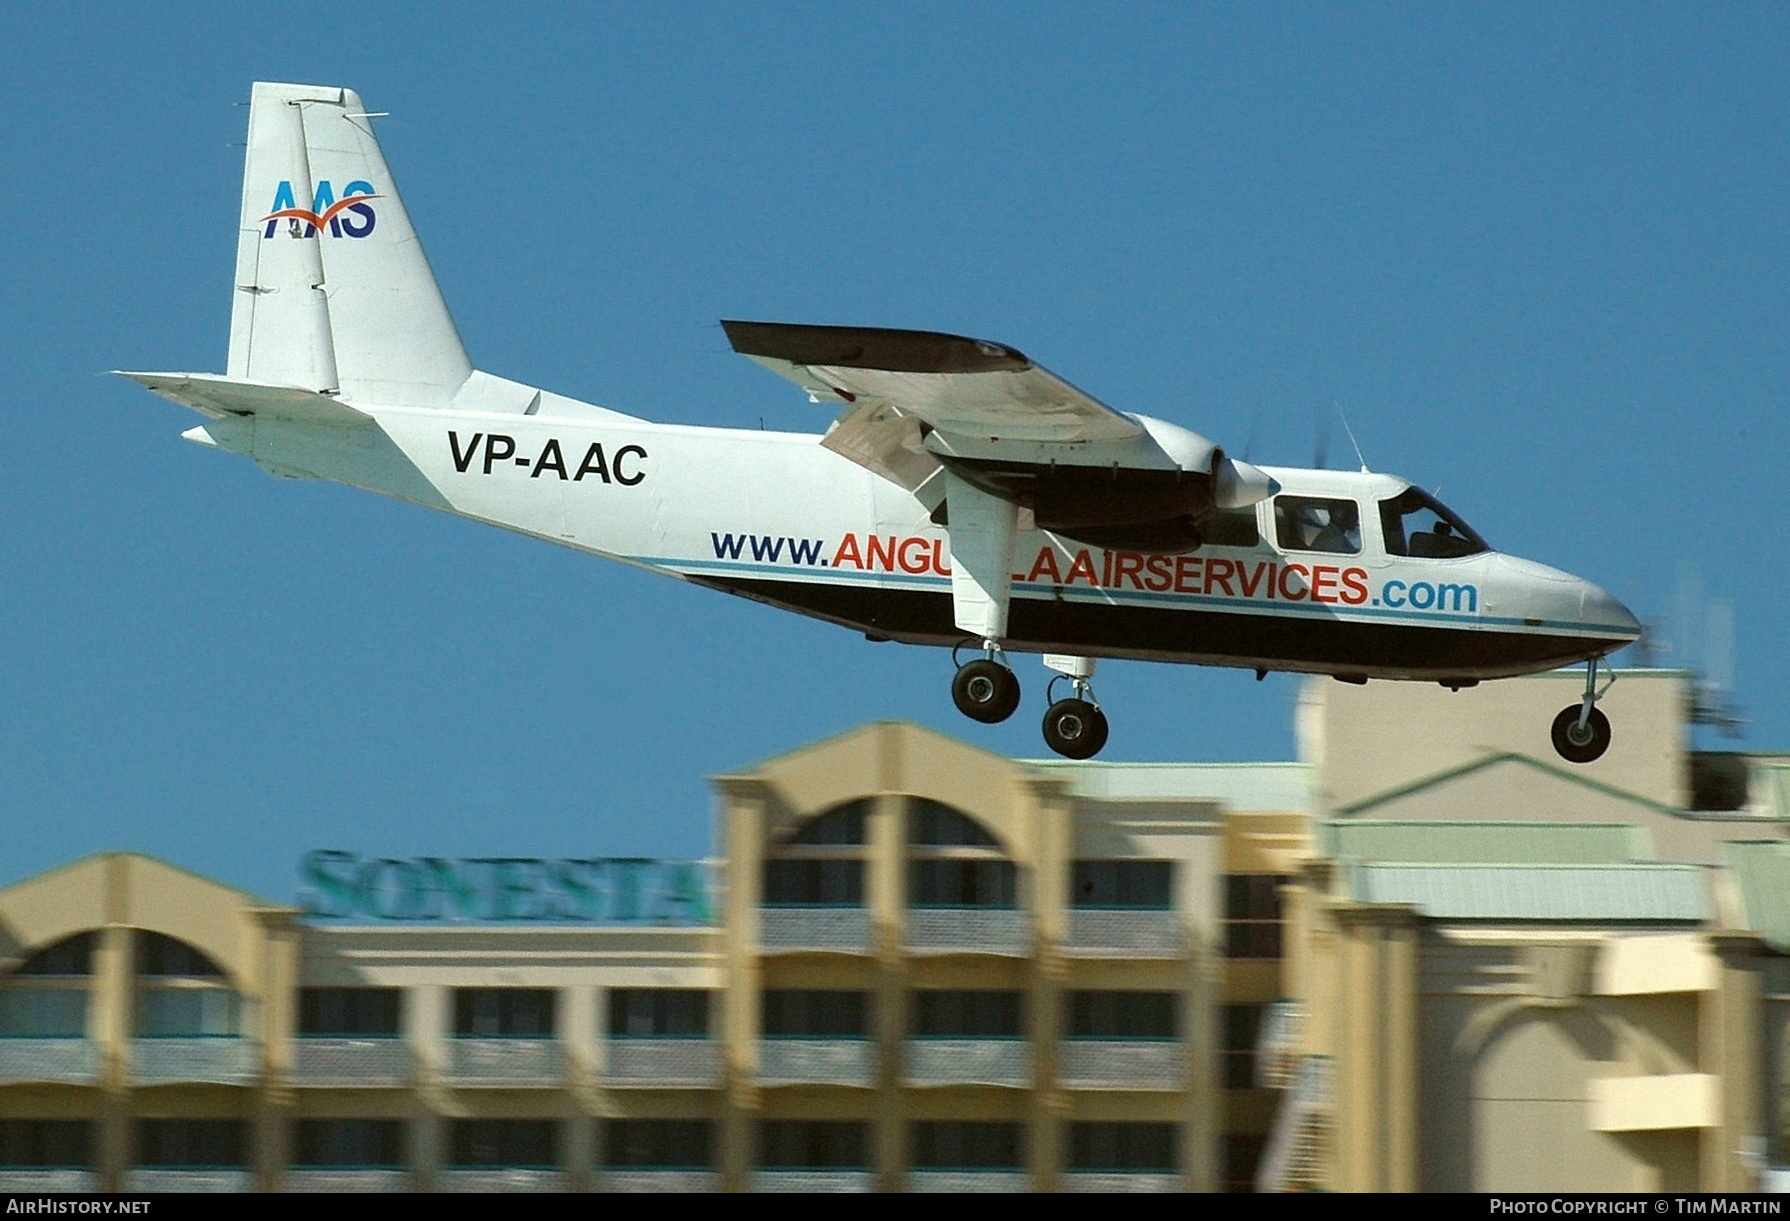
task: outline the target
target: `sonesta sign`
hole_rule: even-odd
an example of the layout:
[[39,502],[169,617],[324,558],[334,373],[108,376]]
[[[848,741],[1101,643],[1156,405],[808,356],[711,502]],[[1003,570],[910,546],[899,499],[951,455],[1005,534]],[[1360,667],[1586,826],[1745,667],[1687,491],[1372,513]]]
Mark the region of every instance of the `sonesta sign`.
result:
[[641,858],[364,858],[352,852],[320,849],[308,853],[301,862],[301,903],[310,917],[328,919],[365,918],[411,922],[448,921],[705,924],[713,919],[705,863]]

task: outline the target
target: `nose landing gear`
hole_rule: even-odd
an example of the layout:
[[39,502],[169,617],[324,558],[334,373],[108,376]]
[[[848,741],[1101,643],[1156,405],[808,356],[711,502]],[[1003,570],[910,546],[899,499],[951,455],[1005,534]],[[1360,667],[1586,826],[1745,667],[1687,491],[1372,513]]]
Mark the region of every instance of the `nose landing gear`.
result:
[[1607,716],[1595,706],[1615,682],[1615,672],[1605,665],[1609,680],[1599,689],[1596,682],[1600,659],[1592,658],[1587,661],[1585,692],[1580,704],[1566,706],[1555,718],[1551,728],[1551,738],[1556,751],[1567,761],[1581,764],[1593,762],[1604,754],[1612,740],[1612,731]]

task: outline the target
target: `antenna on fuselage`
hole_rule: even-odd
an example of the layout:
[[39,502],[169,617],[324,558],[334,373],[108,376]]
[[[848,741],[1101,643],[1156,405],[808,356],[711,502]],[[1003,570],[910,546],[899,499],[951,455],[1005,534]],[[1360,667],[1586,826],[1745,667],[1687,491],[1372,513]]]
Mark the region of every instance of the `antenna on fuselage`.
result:
[[1369,473],[1369,467],[1365,460],[1360,447],[1338,400],[1334,405],[1338,416],[1348,436],[1360,465],[1359,469],[1361,473]]

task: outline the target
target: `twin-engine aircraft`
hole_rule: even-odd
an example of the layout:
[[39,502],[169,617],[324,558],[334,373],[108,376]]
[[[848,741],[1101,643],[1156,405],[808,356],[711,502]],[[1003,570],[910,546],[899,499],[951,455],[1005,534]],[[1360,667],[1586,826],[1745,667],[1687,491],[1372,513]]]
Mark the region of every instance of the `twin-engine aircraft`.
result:
[[1009,655],[1036,652],[1071,690],[1044,714],[1045,742],[1067,758],[1091,758],[1107,741],[1108,722],[1090,687],[1097,657],[1330,674],[1345,681],[1424,680],[1455,687],[1584,661],[1585,696],[1555,719],[1552,740],[1565,759],[1588,763],[1608,748],[1610,725],[1597,706],[1599,660],[1639,636],[1637,620],[1617,600],[1579,577],[1493,551],[1469,525],[1421,488],[1391,475],[1251,466],[1177,424],[1112,409],[1004,345],[922,331],[725,321],[732,346],[838,411],[825,436],[656,424],[475,370],[467,357],[357,95],[347,89],[260,83],[253,86],[227,372],[123,374],[208,418],[186,438],[251,458],[277,476],[326,478],[489,523],[850,627],[871,637],[970,652],[951,685],[957,708],[982,723],[1005,720],[1021,700]]

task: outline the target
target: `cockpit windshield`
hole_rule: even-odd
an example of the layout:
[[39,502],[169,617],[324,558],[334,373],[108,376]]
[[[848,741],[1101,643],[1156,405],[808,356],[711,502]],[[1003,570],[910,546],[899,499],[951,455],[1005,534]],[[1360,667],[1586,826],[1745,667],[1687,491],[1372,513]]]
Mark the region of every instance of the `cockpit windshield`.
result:
[[1386,550],[1389,555],[1423,558],[1455,558],[1478,554],[1489,549],[1483,539],[1458,516],[1420,488],[1412,485],[1397,497],[1380,502],[1380,512]]

